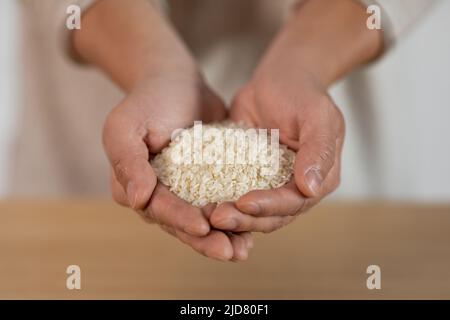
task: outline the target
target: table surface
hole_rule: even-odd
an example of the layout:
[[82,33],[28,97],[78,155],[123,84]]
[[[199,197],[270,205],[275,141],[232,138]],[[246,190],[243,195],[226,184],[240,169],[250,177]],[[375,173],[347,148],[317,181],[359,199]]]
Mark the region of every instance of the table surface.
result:
[[[0,298],[127,299],[313,299],[445,298],[450,300],[450,205],[420,205],[388,203],[325,203],[298,218],[294,223],[272,234],[259,234],[255,236],[255,246],[247,262],[242,263],[218,262],[202,257],[155,226],[146,224],[135,214],[108,201],[73,200],[57,201],[27,201],[11,200],[0,202]],[[66,285],[66,267],[73,264],[81,266],[81,290],[67,290]],[[381,290],[368,290],[366,286],[366,267],[378,264],[381,268]]]

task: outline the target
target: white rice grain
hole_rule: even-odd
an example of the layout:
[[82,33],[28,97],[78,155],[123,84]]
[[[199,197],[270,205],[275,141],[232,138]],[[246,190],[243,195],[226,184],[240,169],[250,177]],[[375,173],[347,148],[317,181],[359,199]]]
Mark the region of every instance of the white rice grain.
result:
[[[170,190],[181,198],[195,206],[203,206],[209,203],[219,203],[227,201],[235,201],[241,196],[253,190],[260,190],[280,187],[289,181],[292,175],[295,153],[282,144],[278,146],[278,161],[278,170],[269,175],[264,173],[269,169],[273,169],[273,159],[270,149],[270,138],[268,138],[269,152],[258,152],[259,161],[249,161],[247,156],[245,163],[234,163],[215,161],[209,164],[205,161],[198,163],[186,161],[174,161],[173,153],[186,145],[187,140],[194,151],[193,142],[188,138],[193,136],[193,126],[189,129],[183,130],[166,148],[150,162],[159,180],[170,188]],[[202,125],[202,154],[205,154],[206,150],[213,148],[233,156],[248,154],[253,144],[246,140],[243,148],[238,148],[236,143],[232,146],[227,145],[221,150],[219,141],[206,134],[209,129],[214,129],[225,138],[226,129],[246,129],[245,127],[229,122]]]

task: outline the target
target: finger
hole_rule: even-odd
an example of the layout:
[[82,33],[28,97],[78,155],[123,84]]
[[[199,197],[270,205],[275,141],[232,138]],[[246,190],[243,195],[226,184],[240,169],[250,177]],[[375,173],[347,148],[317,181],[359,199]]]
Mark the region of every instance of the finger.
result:
[[[332,168],[329,172],[325,181],[323,185],[323,196],[327,195],[335,190],[338,186],[340,182],[341,161],[340,160],[343,139],[339,138],[338,141],[338,153],[336,153],[336,157],[335,162]],[[322,198],[318,197],[314,197],[312,198],[306,198],[304,204],[301,209],[299,213],[302,213],[307,211],[314,206],[320,202]]]
[[279,188],[264,190],[254,190],[240,197],[236,202],[236,206],[238,210],[244,213],[260,217],[275,216],[284,216],[295,215],[300,212],[305,203],[305,198],[299,191],[294,181],[292,179],[291,181]]
[[193,206],[170,192],[168,188],[162,184],[158,183],[151,197],[149,205],[145,211],[149,217],[159,224],[163,224],[180,230],[188,234],[195,236],[205,236],[210,230],[210,226],[201,209]]
[[230,119],[236,122],[241,123],[241,122],[251,127],[255,127],[257,122],[254,118],[252,114],[248,111],[252,109],[248,107],[253,104],[252,97],[248,94],[246,94],[246,89],[241,89],[238,93],[234,98],[231,105],[230,112]]
[[149,152],[147,146],[143,140],[146,132],[135,130],[135,124],[124,116],[122,112],[120,110],[111,112],[106,121],[103,131],[103,142],[105,150],[114,171],[116,178],[122,186],[127,196],[129,206],[134,209],[143,209],[147,204],[157,181],[157,179],[149,163]]
[[[322,195],[324,196],[329,194],[335,190],[339,184],[340,178],[340,161],[336,160],[335,164],[328,174],[326,179],[323,184],[323,191]],[[306,212],[310,209],[316,205],[321,201],[323,197],[313,197],[311,198],[304,198],[304,202],[301,207],[297,213],[298,214]]]
[[202,207],[202,209],[203,213],[207,220],[209,220],[212,213],[214,211],[217,206],[217,204],[215,203],[210,203]]
[[300,191],[308,197],[312,197],[323,196],[323,183],[334,164],[336,158],[337,148],[337,139],[339,135],[341,124],[343,122],[341,113],[334,107],[331,112],[327,107],[325,111],[321,111],[322,113],[317,116],[315,121],[311,121],[309,125],[305,124],[300,136],[300,146],[295,159],[294,170],[295,181]]
[[220,231],[214,230],[207,235],[203,237],[198,237],[190,235],[182,231],[172,227],[161,225],[163,229],[176,237],[184,243],[188,245],[201,254],[208,257],[222,261],[227,261],[233,258],[233,248],[230,240],[226,234]]
[[235,233],[228,233],[229,238],[231,242],[233,249],[233,256],[231,260],[234,261],[245,261],[248,257],[248,253],[249,249],[246,237],[244,234],[250,234],[248,233],[237,234]]
[[111,175],[110,173],[111,179],[111,190],[113,199],[119,204],[123,206],[128,207],[130,206],[126,193],[121,185],[115,176],[114,172],[111,168]]
[[241,212],[230,202],[226,202],[221,204],[220,204],[212,214],[210,219],[211,225],[218,229],[237,232],[253,231],[256,232],[271,232],[285,225],[287,220],[290,217],[279,217],[275,216],[271,217],[254,217]]
[[205,89],[204,99],[202,107],[202,112],[201,119],[206,122],[219,121],[225,119],[227,113],[225,105],[222,99],[207,86]]
[[[337,148],[338,152],[336,152],[336,156],[333,167],[329,172],[323,186],[323,195],[327,195],[331,193],[336,190],[340,183],[341,175],[341,157],[343,141],[343,137],[337,138]],[[312,201],[308,201],[311,203],[306,203],[303,209],[306,210],[317,202]],[[313,200],[311,197],[309,200]]]
[[248,249],[252,249],[254,246],[253,237],[251,233],[252,232],[244,232],[239,234],[241,235],[245,238],[247,246]]

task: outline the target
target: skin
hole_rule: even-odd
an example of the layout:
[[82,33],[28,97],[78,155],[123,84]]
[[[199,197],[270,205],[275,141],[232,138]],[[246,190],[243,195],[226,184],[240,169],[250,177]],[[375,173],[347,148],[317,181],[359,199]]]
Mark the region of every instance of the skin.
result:
[[126,97],[111,111],[105,122],[103,134],[104,147],[111,164],[112,196],[119,204],[133,208],[145,221],[159,224],[163,229],[205,256],[220,260],[244,260],[253,244],[250,233],[234,233],[211,229],[209,218],[214,207],[196,208],[171,193],[165,186],[158,182],[148,159],[167,145],[173,130],[191,125],[193,121],[200,119],[205,122],[223,119],[226,114],[222,100],[207,86],[191,55],[155,7],[144,0],[125,1],[121,0],[100,0],[82,16],[82,29],[74,33],[73,40],[74,48],[82,61],[96,65],[110,76],[126,93]]
[[280,129],[280,141],[297,152],[294,169],[294,177],[288,184],[278,189],[250,192],[233,203],[220,204],[211,217],[212,225],[223,230],[271,232],[291,222],[300,212],[305,212],[338,187],[340,181],[341,155],[345,132],[344,120],[340,111],[327,93],[328,87],[338,79],[361,65],[370,61],[378,56],[382,49],[382,37],[379,31],[372,31],[366,28],[366,19],[365,8],[355,1],[342,1],[310,0],[297,7],[260,62],[252,78],[237,94],[231,108],[231,118],[256,127]]
[[279,128],[281,141],[297,152],[294,177],[290,183],[276,190],[250,192],[235,202],[196,208],[174,195],[163,185],[159,183],[148,160],[167,145],[173,130],[192,125],[194,120],[211,121],[226,118],[224,103],[207,85],[190,53],[155,7],[144,0],[99,0],[82,16],[82,29],[73,33],[73,46],[81,60],[99,67],[125,91],[126,97],[111,111],[105,122],[103,136],[104,147],[111,164],[112,197],[120,204],[132,208],[147,222],[156,223],[164,230],[205,256],[220,260],[242,261],[246,259],[253,244],[250,231],[270,232],[292,221],[298,213],[305,211],[337,187],[340,173],[340,157],[345,130],[342,115],[327,93],[328,86],[345,74],[376,57],[382,49],[381,36],[378,31],[369,31],[365,26],[366,16],[364,8],[351,0],[334,1],[310,0],[295,9],[259,64],[250,82],[239,91],[232,105],[231,114],[232,119],[267,128]]

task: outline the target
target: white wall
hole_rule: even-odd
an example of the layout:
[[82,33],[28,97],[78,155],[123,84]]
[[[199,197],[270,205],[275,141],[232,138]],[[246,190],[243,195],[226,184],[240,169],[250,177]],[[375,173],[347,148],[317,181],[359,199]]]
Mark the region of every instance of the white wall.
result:
[[[347,81],[332,89],[337,102],[344,112],[348,129],[343,162],[342,184],[336,196],[343,198],[364,197],[376,197],[415,200],[450,201],[450,8],[450,1],[442,0],[410,32],[402,38],[398,45],[379,62],[367,69],[354,75]],[[370,87],[370,91],[362,90],[355,92],[349,98],[347,89],[355,85],[364,88]]]

